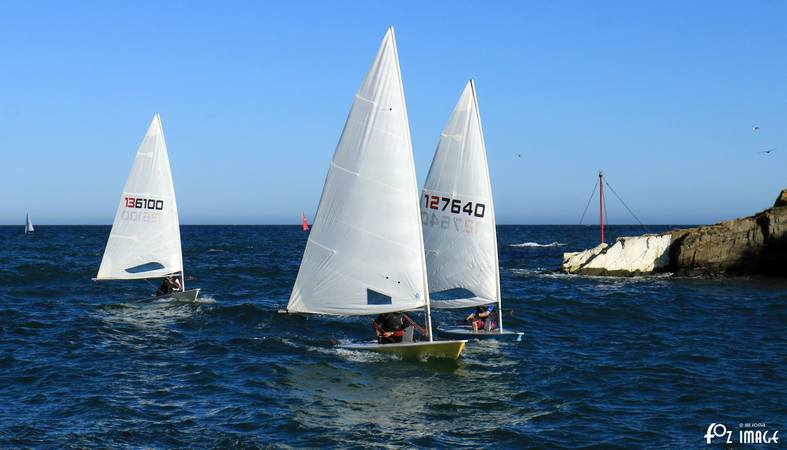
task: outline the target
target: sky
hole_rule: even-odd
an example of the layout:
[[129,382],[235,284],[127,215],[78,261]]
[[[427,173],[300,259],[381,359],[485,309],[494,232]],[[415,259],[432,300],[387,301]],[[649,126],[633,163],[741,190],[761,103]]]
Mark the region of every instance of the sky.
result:
[[[600,171],[642,221],[651,224],[700,224],[746,216],[770,206],[787,181],[787,1],[676,1],[525,1],[509,2],[419,1],[245,2],[151,1],[19,2],[0,0],[0,224],[23,224],[26,210],[37,224],[110,224],[137,148],[155,112],[162,115],[182,224],[297,224],[302,210],[313,218],[330,161],[355,94],[389,25],[395,27],[419,185],[424,181],[441,131],[468,78],[475,78],[484,130],[498,224],[577,224]],[[607,195],[610,223],[635,223],[615,197]],[[584,223],[599,215],[594,202]],[[777,148],[768,156],[757,152]]]

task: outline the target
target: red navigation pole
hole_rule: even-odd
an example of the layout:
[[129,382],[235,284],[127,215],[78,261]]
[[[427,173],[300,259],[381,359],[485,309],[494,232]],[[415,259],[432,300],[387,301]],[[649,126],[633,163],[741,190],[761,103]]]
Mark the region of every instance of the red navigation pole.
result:
[[603,172],[599,170],[599,187],[600,197],[599,195],[600,203],[600,221],[601,239],[601,243],[605,243],[604,234],[604,205],[603,182]]

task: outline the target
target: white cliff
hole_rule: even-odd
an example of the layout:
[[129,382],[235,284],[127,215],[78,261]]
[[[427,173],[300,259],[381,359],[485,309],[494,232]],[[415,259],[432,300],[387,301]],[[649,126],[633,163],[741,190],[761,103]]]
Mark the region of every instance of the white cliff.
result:
[[610,246],[602,244],[592,249],[580,252],[564,253],[562,270],[567,273],[573,273],[593,275],[633,275],[653,272],[666,268],[669,264],[669,250],[672,238],[671,233],[661,235],[650,235],[618,238],[615,243]]

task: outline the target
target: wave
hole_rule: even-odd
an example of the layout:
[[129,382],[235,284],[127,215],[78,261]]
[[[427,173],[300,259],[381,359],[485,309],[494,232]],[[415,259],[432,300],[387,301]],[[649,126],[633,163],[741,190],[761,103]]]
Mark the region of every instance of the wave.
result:
[[565,273],[558,269],[537,267],[532,269],[513,268],[509,270],[515,275],[538,276],[538,277],[558,279],[584,278],[588,279],[605,280],[612,282],[625,283],[650,282],[654,280],[667,279],[673,279],[673,272],[668,272],[650,273],[633,276],[622,276],[592,275]]
[[526,242],[515,244],[508,244],[509,246],[514,247],[559,247],[567,245],[566,243],[561,243],[556,241],[548,244],[543,244],[535,242]]

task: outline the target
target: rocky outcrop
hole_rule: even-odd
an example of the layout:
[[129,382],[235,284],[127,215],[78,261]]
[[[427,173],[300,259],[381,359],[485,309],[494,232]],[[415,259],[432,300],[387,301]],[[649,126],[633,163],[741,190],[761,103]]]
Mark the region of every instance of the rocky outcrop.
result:
[[574,253],[565,253],[563,261],[563,272],[589,275],[630,276],[662,271],[669,266],[669,250],[672,237],[670,233],[663,235],[647,235],[635,237],[620,237],[610,247],[603,243],[593,249]]
[[673,244],[670,250],[670,271],[680,275],[747,275],[751,274],[787,276],[787,206],[777,206],[750,217],[732,220],[714,225],[672,231]]
[[780,194],[775,203],[774,206],[775,207],[787,206],[787,189],[783,189]]
[[766,275],[787,277],[787,188],[781,192],[773,207],[750,217],[741,218],[712,225],[676,230],[660,235],[652,235],[619,238],[612,246],[600,245],[593,249],[580,252],[564,254],[563,272],[593,275],[627,276],[657,272],[670,272],[681,276]]
[[563,254],[563,259],[562,270],[567,273],[581,273],[582,269],[588,261],[594,258],[608,248],[608,244],[602,243],[591,249],[578,252],[568,252]]

